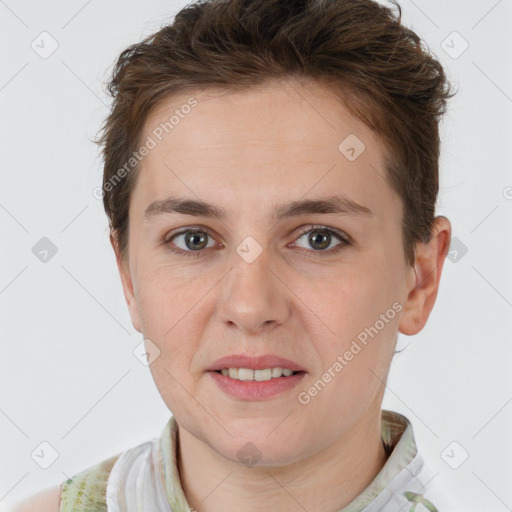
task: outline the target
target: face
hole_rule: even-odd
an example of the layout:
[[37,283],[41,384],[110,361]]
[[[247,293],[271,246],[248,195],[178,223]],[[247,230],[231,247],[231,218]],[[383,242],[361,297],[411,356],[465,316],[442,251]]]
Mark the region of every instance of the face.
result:
[[[240,450],[250,441],[258,448],[262,462],[272,465],[292,463],[317,452],[346,435],[359,422],[371,415],[380,415],[380,405],[398,331],[420,313],[411,305],[416,279],[415,269],[405,263],[401,235],[402,203],[383,178],[385,146],[373,132],[349,113],[332,91],[319,85],[279,83],[240,93],[227,93],[213,89],[173,97],[147,119],[141,141],[151,136],[158,144],[146,155],[130,202],[128,260],[125,268],[118,262],[134,327],[145,336],[148,352],[161,351],[149,365],[158,390],[180,426],[230,460],[240,461]],[[303,370],[292,384],[277,393],[264,396],[268,383],[257,384],[263,395],[235,396],[218,382],[229,378],[207,370],[217,359],[235,354],[254,356],[272,354],[292,361]],[[198,103],[159,142],[151,132],[194,96]],[[200,209],[173,209],[170,198],[207,202],[225,214],[222,218]],[[339,211],[332,207],[318,211],[318,200],[339,197],[364,208]],[[292,202],[309,200],[306,209],[286,209]]]

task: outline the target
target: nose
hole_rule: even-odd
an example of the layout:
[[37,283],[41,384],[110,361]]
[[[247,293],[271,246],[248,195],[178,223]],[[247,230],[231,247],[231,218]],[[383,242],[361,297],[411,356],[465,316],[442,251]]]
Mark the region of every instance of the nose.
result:
[[236,326],[247,334],[256,334],[263,331],[271,330],[287,321],[290,314],[293,293],[286,285],[278,269],[274,268],[267,255],[269,253],[264,250],[255,260],[249,263],[236,253],[233,258],[234,263],[224,281],[217,308],[217,313],[222,321],[232,327]]

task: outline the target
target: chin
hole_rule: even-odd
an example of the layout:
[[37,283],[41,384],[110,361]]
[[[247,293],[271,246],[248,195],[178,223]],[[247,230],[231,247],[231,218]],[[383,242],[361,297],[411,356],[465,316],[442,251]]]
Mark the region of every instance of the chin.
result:
[[247,431],[247,429],[239,431],[234,430],[226,424],[226,429],[233,435],[232,439],[227,433],[224,438],[228,445],[213,443],[213,448],[226,458],[238,464],[242,464],[248,467],[277,467],[291,464],[301,459],[301,455],[296,448],[304,445],[284,431],[280,433],[274,428],[279,422],[269,419],[268,423],[271,425],[269,429],[261,429],[261,427],[254,431]]

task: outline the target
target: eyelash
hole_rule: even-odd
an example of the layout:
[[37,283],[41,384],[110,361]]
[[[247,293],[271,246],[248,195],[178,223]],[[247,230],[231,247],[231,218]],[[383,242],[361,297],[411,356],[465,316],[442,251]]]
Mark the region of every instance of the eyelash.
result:
[[[309,253],[313,253],[315,257],[321,257],[325,254],[331,255],[336,254],[343,249],[345,245],[350,245],[350,243],[347,236],[329,227],[321,225],[310,225],[296,237],[296,241],[304,235],[312,231],[324,231],[336,237],[341,243],[337,245],[332,249],[325,251],[320,251],[301,249]],[[171,252],[188,257],[200,257],[205,250],[191,251],[184,251],[180,249],[178,250],[171,247],[171,243],[173,239],[180,235],[191,232],[196,233],[205,233],[212,238],[214,238],[208,229],[204,228],[188,228],[174,234],[167,239],[163,240],[163,245],[166,245]]]

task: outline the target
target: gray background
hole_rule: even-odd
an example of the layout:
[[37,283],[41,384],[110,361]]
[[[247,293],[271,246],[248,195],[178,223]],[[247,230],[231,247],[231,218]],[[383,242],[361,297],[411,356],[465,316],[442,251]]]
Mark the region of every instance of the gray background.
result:
[[[114,60],[126,46],[161,28],[186,2],[156,1],[108,1],[28,2],[0,1],[1,74],[0,79],[1,153],[0,224],[2,242],[0,276],[1,351],[0,358],[2,444],[0,462],[0,506],[2,510],[26,496],[59,483],[95,463],[160,434],[170,414],[157,391],[147,368],[132,353],[143,338],[131,325],[108,235],[106,215],[92,191],[101,184],[101,158],[92,140],[107,112],[108,100],[102,89]],[[402,0],[404,21],[425,40],[459,90],[442,125],[441,188],[438,213],[451,219],[454,239],[450,258],[445,264],[437,302],[425,330],[413,337],[399,337],[406,350],[394,358],[383,407],[401,412],[411,420],[419,449],[435,475],[430,485],[447,489],[453,505],[440,510],[473,511],[504,511],[512,508],[512,403],[512,272],[512,175],[510,161],[512,98],[512,0],[450,1]],[[32,251],[43,236],[49,238],[58,251],[44,264]],[[42,33],[46,30],[59,45],[55,52],[44,59],[31,47],[44,37],[46,50],[52,41]],[[59,455],[46,470],[39,465],[50,462],[52,450],[41,442],[48,442]]]

